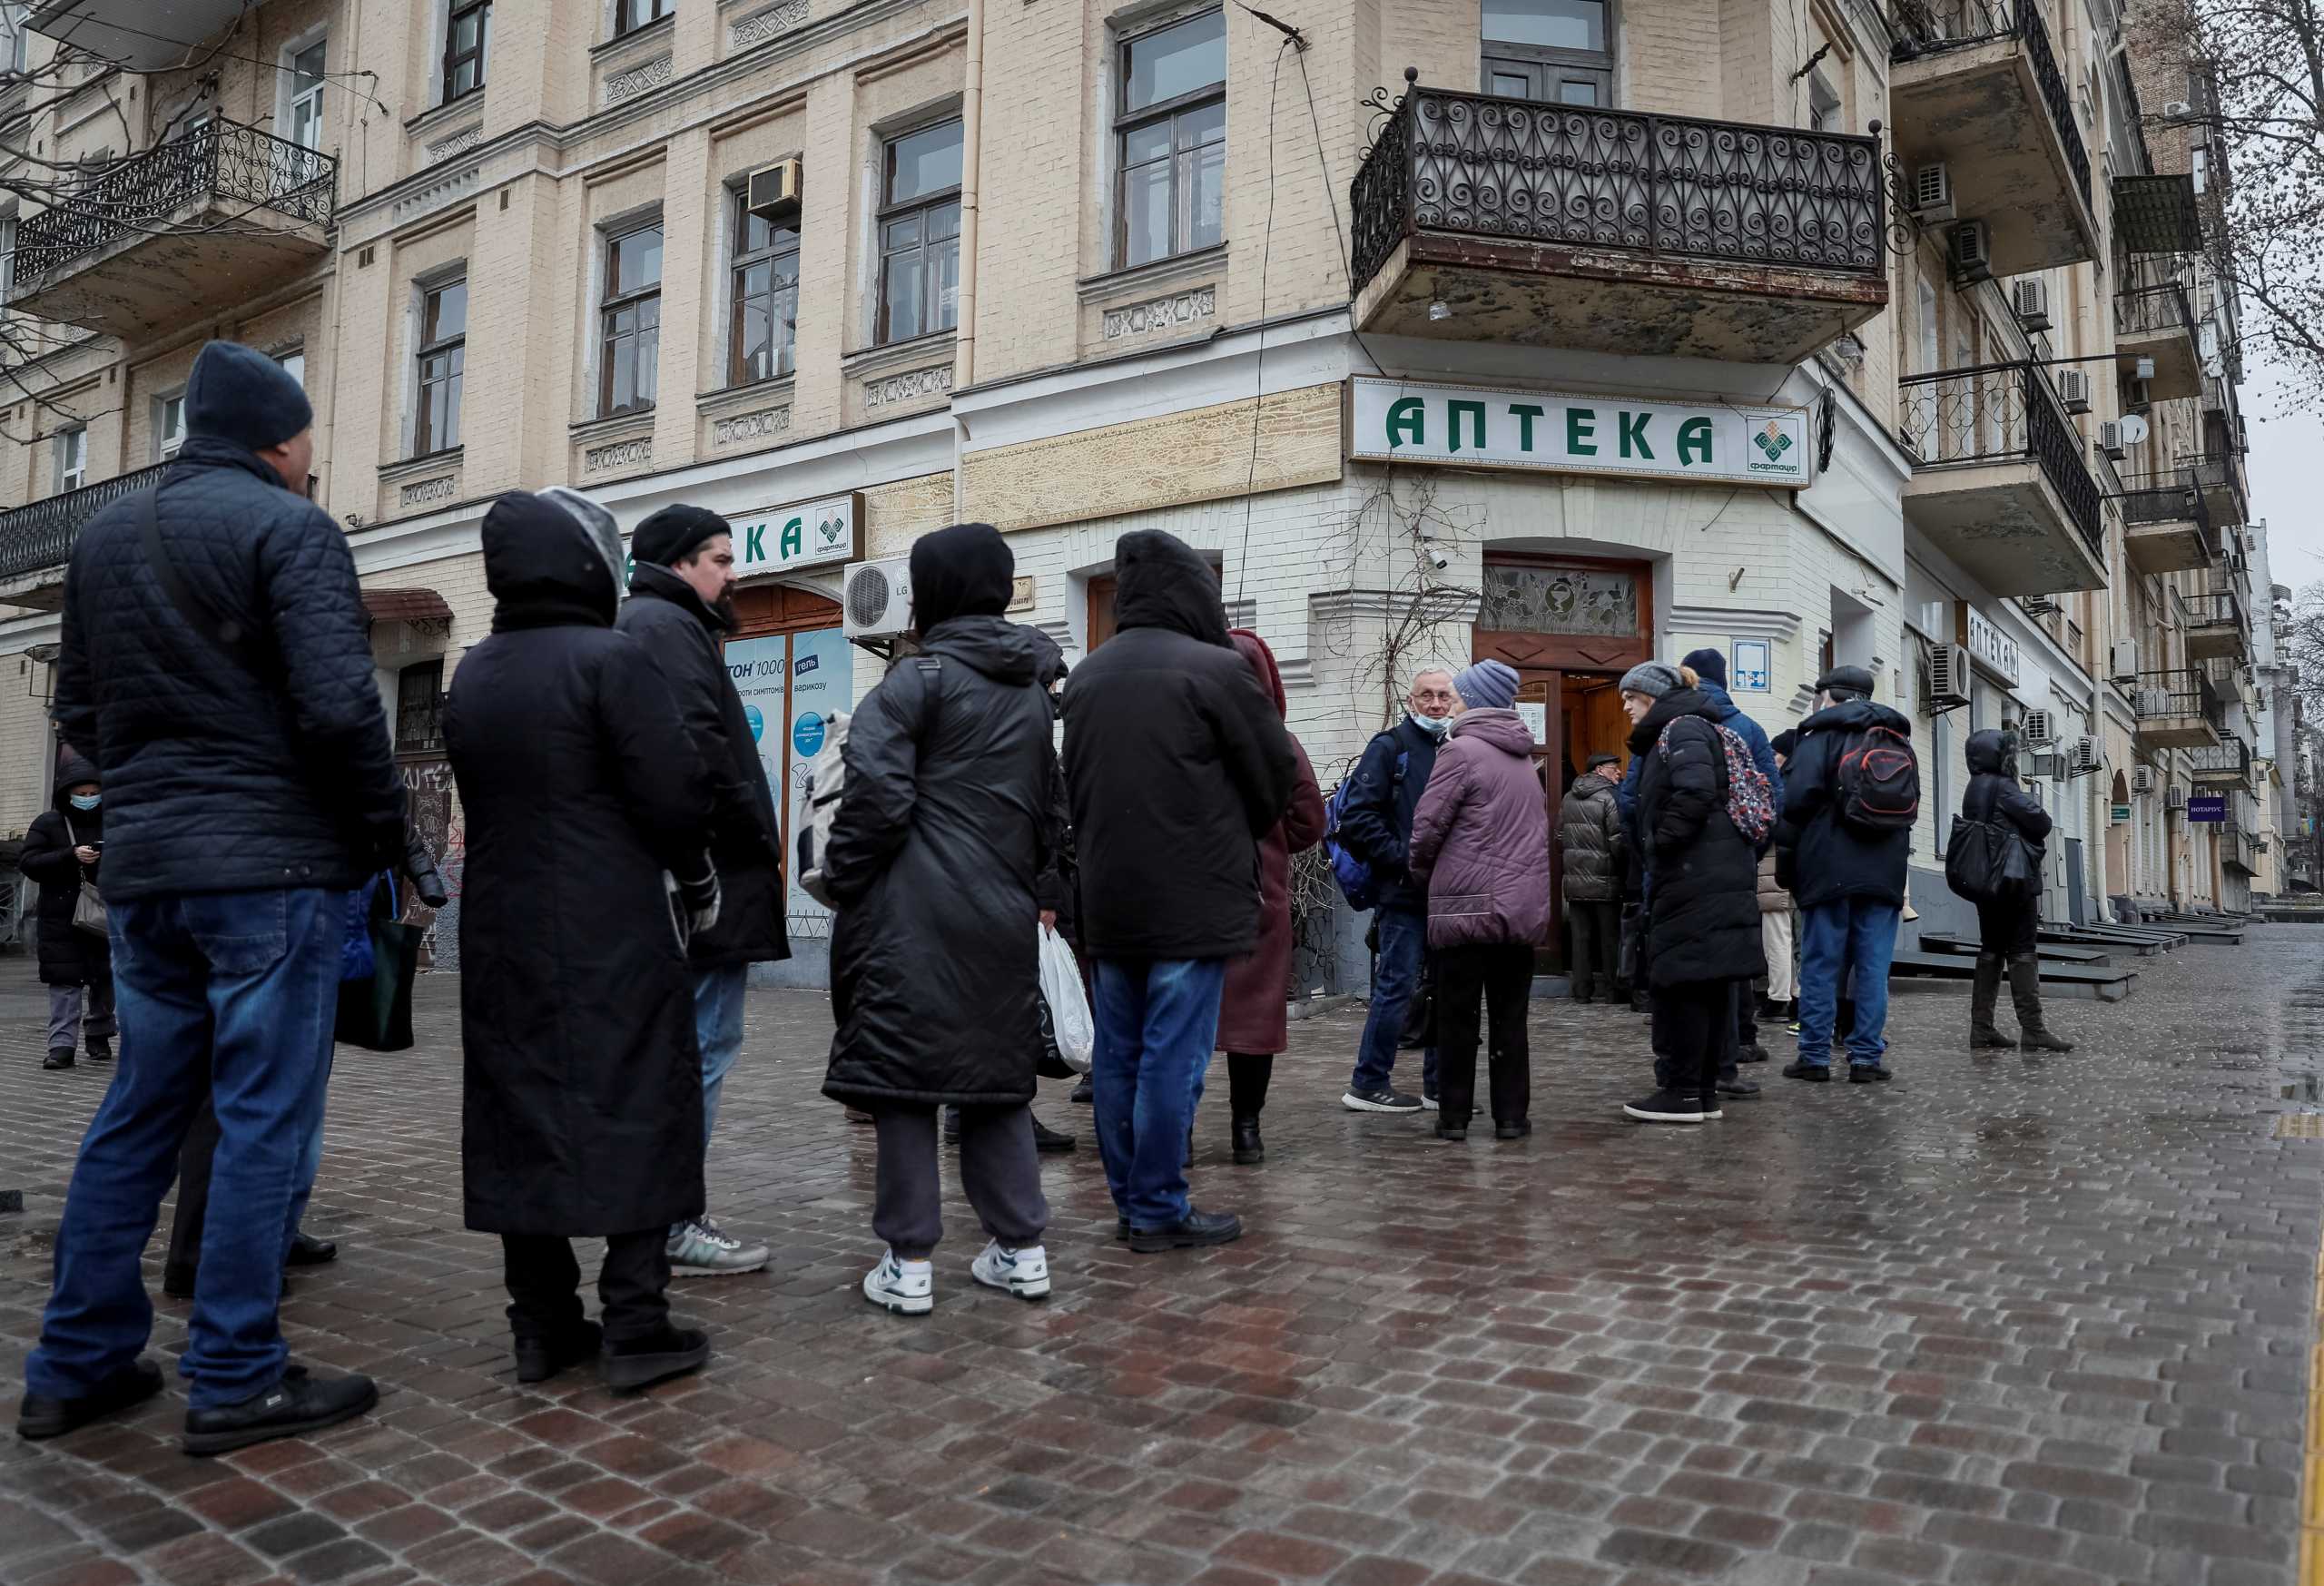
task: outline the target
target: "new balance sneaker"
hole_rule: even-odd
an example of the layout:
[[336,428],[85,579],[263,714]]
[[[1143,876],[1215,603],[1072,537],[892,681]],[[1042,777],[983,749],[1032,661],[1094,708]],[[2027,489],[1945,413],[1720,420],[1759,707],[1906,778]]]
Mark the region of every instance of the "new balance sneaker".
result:
[[1640,1101],[1624,1104],[1623,1110],[1627,1116],[1643,1121],[1669,1124],[1697,1124],[1721,1118],[1722,1114],[1716,1105],[1708,1105],[1699,1094],[1663,1089]]
[[867,1300],[902,1315],[928,1315],[932,1309],[932,1264],[928,1260],[902,1261],[890,1248],[861,1285]]
[[1013,1248],[1003,1246],[996,1238],[972,1261],[971,1275],[975,1282],[1029,1301],[1045,1299],[1051,1293],[1044,1247],[1039,1246]]
[[667,1246],[673,1276],[739,1275],[761,1270],[770,1259],[770,1248],[763,1244],[750,1244],[726,1234],[706,1216],[689,1219],[673,1227]]
[[1407,1114],[1421,1112],[1426,1104],[1420,1098],[1384,1088],[1380,1089],[1361,1092],[1351,1089],[1342,1097],[1343,1106],[1348,1109],[1362,1112]]

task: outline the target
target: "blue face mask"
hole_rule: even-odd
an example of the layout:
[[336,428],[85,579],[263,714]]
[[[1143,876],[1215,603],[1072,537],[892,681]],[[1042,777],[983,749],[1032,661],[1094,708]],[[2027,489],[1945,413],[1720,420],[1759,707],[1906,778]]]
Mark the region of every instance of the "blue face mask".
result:
[[1441,739],[1448,734],[1452,724],[1450,718],[1431,718],[1415,712],[1408,712],[1409,718],[1414,725],[1431,736]]
[[84,812],[91,812],[99,808],[102,801],[102,794],[68,794],[68,801],[74,809]]

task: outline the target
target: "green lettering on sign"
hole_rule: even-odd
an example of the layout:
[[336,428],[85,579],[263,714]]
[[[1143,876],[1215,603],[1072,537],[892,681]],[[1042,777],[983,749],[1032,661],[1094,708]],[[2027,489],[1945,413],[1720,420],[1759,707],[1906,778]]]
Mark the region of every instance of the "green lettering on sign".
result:
[[779,547],[781,559],[787,562],[803,553],[803,519],[795,517],[786,522],[782,529]]
[[1451,452],[1457,453],[1462,449],[1462,420],[1464,416],[1471,419],[1472,438],[1471,443],[1472,449],[1482,450],[1486,448],[1485,405],[1480,401],[1454,399],[1448,403],[1448,425]]
[[1699,417],[1686,420],[1679,428],[1677,443],[1677,455],[1682,467],[1699,462],[1707,465],[1713,462],[1713,427],[1710,419]]
[[1545,409],[1536,405],[1513,403],[1509,406],[1509,411],[1520,423],[1521,451],[1530,453],[1534,450],[1533,420],[1543,416]]
[[1651,413],[1631,413],[1618,410],[1618,422],[1620,437],[1620,455],[1626,458],[1635,455],[1649,460],[1654,459],[1654,454],[1647,441],[1646,428]]
[[1580,456],[1595,456],[1599,448],[1590,438],[1594,436],[1594,409],[1575,407],[1568,409],[1567,449],[1570,454]]
[[763,522],[751,525],[747,529],[744,561],[748,565],[753,565],[764,561],[763,536],[766,526]]
[[1386,429],[1392,451],[1400,445],[1425,446],[1424,404],[1421,399],[1407,397],[1392,403],[1388,412]]

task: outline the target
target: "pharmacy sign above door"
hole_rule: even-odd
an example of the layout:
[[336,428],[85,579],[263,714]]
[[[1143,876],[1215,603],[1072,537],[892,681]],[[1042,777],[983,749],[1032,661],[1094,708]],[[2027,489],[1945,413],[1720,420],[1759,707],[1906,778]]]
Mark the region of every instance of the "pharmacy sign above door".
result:
[[852,492],[820,500],[735,517],[732,521],[736,577],[744,577],[835,565],[862,558],[861,494]]
[[1350,389],[1350,457],[1358,459],[1633,476],[1792,488],[1806,488],[1813,476],[1810,415],[1804,408],[1649,402],[1630,399],[1497,388],[1459,387],[1356,376]]

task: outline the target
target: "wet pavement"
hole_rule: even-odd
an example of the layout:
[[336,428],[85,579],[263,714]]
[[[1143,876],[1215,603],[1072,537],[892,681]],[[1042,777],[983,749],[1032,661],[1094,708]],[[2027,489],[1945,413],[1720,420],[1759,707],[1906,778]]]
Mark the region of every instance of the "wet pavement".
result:
[[[1269,1100],[1265,1167],[1227,1165],[1223,1071],[1203,1105],[1196,1192],[1250,1223],[1242,1243],[1200,1255],[1136,1256],[1118,1244],[1085,1114],[1051,1086],[1042,1116],[1085,1134],[1081,1151],[1048,1165],[1055,1298],[1032,1306],[968,1283],[980,1236],[954,1187],[933,1316],[904,1321],[865,1305],[853,1286],[872,1259],[871,1138],[816,1095],[829,1017],[814,994],[756,994],[710,1167],[714,1207],[728,1225],[775,1243],[768,1273],[680,1285],[678,1310],[711,1330],[718,1355],[704,1376],[618,1401],[584,1374],[519,1389],[507,1354],[496,1246],[459,1227],[455,980],[423,980],[417,1052],[341,1055],[310,1228],[342,1241],[339,1263],[296,1279],[284,1321],[300,1357],[380,1377],[379,1413],[314,1439],[199,1463],[176,1452],[180,1395],[52,1444],[0,1442],[0,1582],[705,1582],[1419,1586],[1934,1581],[2271,1586],[2295,1581],[2324,1187],[2324,1139],[2290,1119],[2324,1108],[2324,931],[2287,925],[2144,961],[2130,1001],[2058,1003],[2054,1021],[2084,1044],[2068,1059],[1968,1054],[1961,998],[1899,997],[1890,1087],[1786,1083],[1702,1129],[1651,1128],[1621,1119],[1618,1104],[1646,1088],[1642,1020],[1607,1009],[1539,1008],[1533,1137],[1440,1146],[1418,1119],[1361,1118],[1338,1108],[1356,1020],[1344,1010],[1296,1025]],[[14,1386],[36,1329],[62,1185],[103,1073],[44,1074],[26,970],[0,968],[0,1187],[28,1189],[27,1213],[0,1219],[0,1377]],[[182,1348],[186,1305],[160,1299],[155,1348]]]

